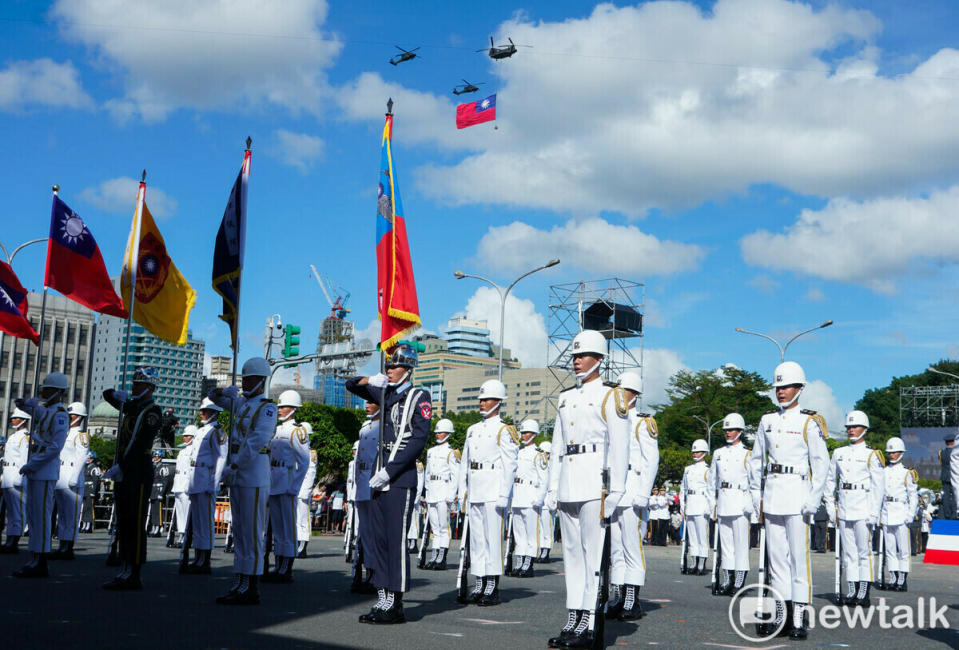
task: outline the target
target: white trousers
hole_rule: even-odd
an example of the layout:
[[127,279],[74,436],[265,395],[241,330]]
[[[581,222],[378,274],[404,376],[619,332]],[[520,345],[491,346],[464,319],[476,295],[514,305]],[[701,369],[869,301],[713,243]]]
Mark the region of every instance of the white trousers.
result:
[[[296,534],[297,542],[309,542],[311,538],[311,521],[308,498],[297,498],[296,503],[296,526],[297,532]],[[353,511],[353,515],[355,518],[358,514],[354,506]]]
[[708,551],[710,543],[708,537],[708,525],[706,515],[688,515],[686,518],[686,531],[688,555],[694,557],[708,557]]
[[7,535],[22,536],[26,522],[25,520],[27,500],[27,491],[22,487],[10,487],[3,490],[3,495],[6,506],[7,527]]
[[57,511],[57,530],[58,538],[61,542],[74,540],[79,526],[79,521],[83,495],[83,484],[73,488],[54,489],[54,495]]
[[563,555],[567,598],[567,609],[593,609],[596,605],[598,582],[598,573],[602,556],[603,537],[604,530],[600,521],[600,499],[580,502],[560,502],[558,510],[562,534]]
[[179,492],[174,494],[174,508],[173,515],[177,533],[185,533],[188,517],[190,505],[190,495],[185,492]]
[[469,508],[470,566],[470,573],[475,576],[498,576],[502,574],[503,563],[502,540],[503,536],[502,523],[502,518],[495,508],[496,502],[470,503]]
[[28,479],[27,484],[27,519],[30,531],[28,548],[31,552],[40,553],[51,553],[51,525],[54,495],[56,480],[48,480]]
[[196,550],[212,550],[214,546],[215,495],[211,493],[195,493],[188,495],[189,503],[188,514],[192,512],[191,523],[193,534],[192,544]]
[[407,537],[408,540],[418,540],[420,533],[419,526],[420,514],[418,506],[415,506],[411,514]]
[[512,508],[512,529],[513,537],[515,541],[514,556],[527,556],[532,557],[536,555],[538,547],[537,530],[538,514],[533,507],[526,508]]
[[721,566],[723,570],[749,571],[749,540],[748,531],[749,527],[748,519],[743,515],[729,517],[720,516],[718,521],[721,550]]
[[839,524],[841,539],[841,547],[843,559],[843,565],[847,582],[873,581],[871,538],[866,520],[849,521],[840,519]]
[[809,560],[809,537],[808,526],[801,515],[773,515],[765,514],[766,540],[770,585],[780,593],[784,599],[799,603],[809,603],[811,599],[812,584]]
[[886,562],[887,571],[909,572],[911,551],[908,525],[885,525],[883,528]]
[[642,508],[635,506],[617,507],[612,519],[611,536],[611,558],[610,583],[618,585],[627,584],[645,586],[646,568],[642,539],[642,531],[643,525],[641,517]]
[[449,508],[448,503],[444,501],[428,504],[428,514],[430,525],[432,532],[432,548],[436,549],[441,548],[446,549],[450,546],[449,513]]
[[294,557],[296,553],[296,532],[295,528],[296,516],[296,504],[297,496],[288,494],[278,494],[269,496],[269,515],[272,532],[274,548],[274,554],[279,557]]
[[263,575],[263,559],[265,552],[265,534],[267,495],[268,490],[259,488],[230,486],[232,524],[234,541],[234,572],[246,575]]
[[551,549],[553,544],[553,536],[554,516],[547,507],[543,507],[539,513],[538,528],[539,548]]

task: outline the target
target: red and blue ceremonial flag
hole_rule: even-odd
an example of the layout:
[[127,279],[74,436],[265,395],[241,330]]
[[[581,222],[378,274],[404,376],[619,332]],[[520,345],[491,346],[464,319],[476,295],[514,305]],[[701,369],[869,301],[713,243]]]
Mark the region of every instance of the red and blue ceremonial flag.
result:
[[26,317],[28,307],[27,302],[27,293],[8,263],[0,262],[0,331],[4,332],[18,338],[25,338],[31,340],[35,345],[39,345],[39,335],[30,324]]
[[923,562],[925,563],[951,565],[959,565],[959,521],[953,520],[936,519],[932,521]]
[[48,243],[45,279],[44,286],[55,289],[65,296],[95,311],[127,319],[128,314],[109,277],[100,251],[90,231],[79,216],[54,193]]
[[381,320],[381,334],[380,349],[386,351],[421,324],[411,258],[399,190],[396,183],[391,147],[393,116],[387,113],[382,139],[382,149],[377,201],[376,234],[378,313]]
[[496,118],[496,95],[494,94],[484,99],[465,104],[457,105],[456,120],[457,129],[462,129],[473,125],[495,120]]

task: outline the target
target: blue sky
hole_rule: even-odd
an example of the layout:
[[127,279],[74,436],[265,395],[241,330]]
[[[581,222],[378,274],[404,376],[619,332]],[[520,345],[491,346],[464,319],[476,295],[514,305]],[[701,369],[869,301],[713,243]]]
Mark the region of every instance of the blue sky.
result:
[[[303,328],[308,349],[328,308],[308,269],[311,263],[349,291],[357,329],[368,329],[375,316],[374,203],[382,116],[388,96],[396,102],[394,154],[407,217],[424,326],[436,332],[454,312],[498,320],[498,301],[473,281],[452,279],[456,267],[505,282],[555,256],[564,262],[519,284],[507,315],[507,343],[527,365],[544,363],[547,291],[549,284],[617,276],[647,283],[646,372],[648,401],[660,400],[665,379],[679,368],[712,368],[728,362],[769,374],[779,357],[772,344],[733,331],[739,326],[785,337],[830,318],[837,325],[800,340],[789,352],[815,381],[805,402],[835,419],[866,390],[959,352],[955,331],[959,249],[959,131],[953,109],[959,96],[958,14],[953,3],[726,1],[590,5],[581,2],[487,3],[464,10],[455,3],[290,0],[267,10],[254,0],[95,3],[91,0],[6,3],[0,11],[0,130],[7,155],[0,157],[0,239],[8,248],[47,232],[51,183],[61,184],[61,197],[87,220],[113,273],[119,271],[140,169],[148,169],[148,201],[178,266],[199,293],[191,327],[213,353],[226,353],[228,335],[209,281],[213,240],[248,134],[253,138],[248,245],[242,309],[243,357],[260,350],[263,322],[274,311]],[[455,104],[497,92],[498,122],[456,131]],[[18,255],[14,266],[26,286],[41,288],[44,252],[35,246]],[[473,51],[488,44],[489,35],[533,46],[500,63]],[[478,94],[457,99],[449,91],[463,78],[485,83]],[[393,67],[394,46],[420,47],[421,59]]]

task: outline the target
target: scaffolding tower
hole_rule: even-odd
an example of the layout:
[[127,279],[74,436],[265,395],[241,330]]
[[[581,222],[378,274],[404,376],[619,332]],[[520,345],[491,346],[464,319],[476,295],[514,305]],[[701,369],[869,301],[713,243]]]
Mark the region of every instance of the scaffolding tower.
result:
[[[607,339],[608,353],[602,362],[601,377],[607,381],[615,381],[623,371],[634,370],[643,376],[643,322],[645,287],[643,283],[617,278],[554,285],[550,287],[548,310],[548,357],[547,391],[548,397],[547,418],[551,423],[555,416],[559,393],[575,385],[575,376],[572,372],[572,340],[584,328],[599,331]],[[637,347],[632,339],[639,339]]]
[[900,427],[959,427],[959,384],[934,386],[906,386],[900,388]]

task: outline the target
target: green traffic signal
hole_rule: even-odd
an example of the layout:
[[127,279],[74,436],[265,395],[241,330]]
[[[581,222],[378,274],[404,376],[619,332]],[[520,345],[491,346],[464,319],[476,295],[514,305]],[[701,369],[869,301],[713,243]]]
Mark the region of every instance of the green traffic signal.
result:
[[285,342],[283,350],[283,357],[287,358],[299,355],[299,348],[301,327],[287,324],[284,329],[285,333]]

